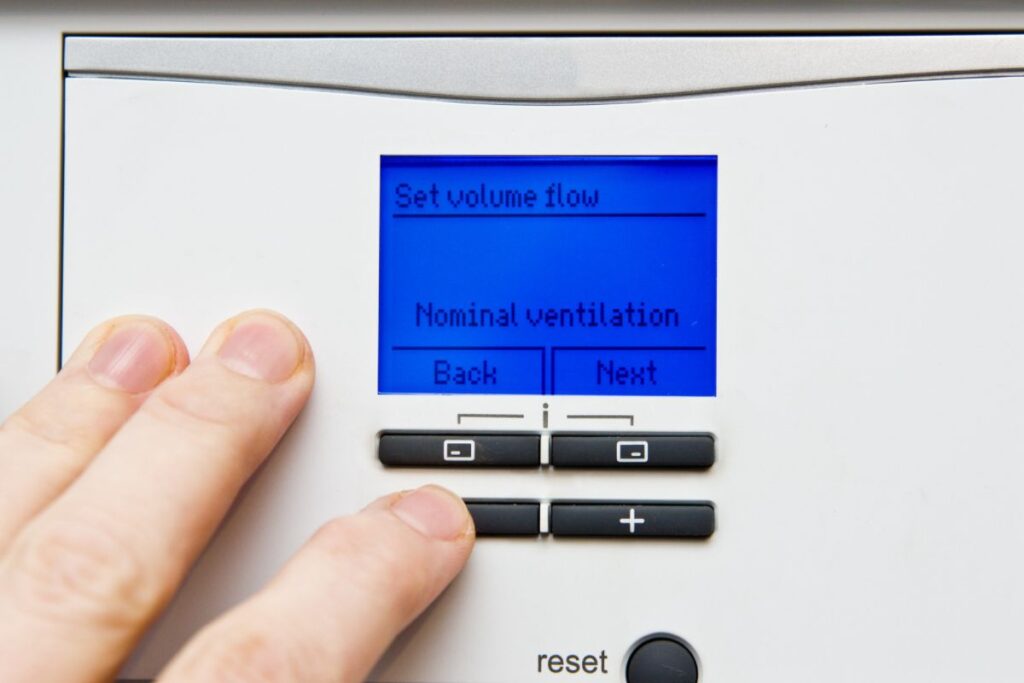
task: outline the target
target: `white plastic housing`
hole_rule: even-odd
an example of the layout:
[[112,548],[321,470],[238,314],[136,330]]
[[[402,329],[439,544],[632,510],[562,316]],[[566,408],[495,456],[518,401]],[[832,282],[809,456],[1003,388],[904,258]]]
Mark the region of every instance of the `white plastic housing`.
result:
[[[287,313],[307,332],[318,358],[315,397],[279,450],[243,495],[181,593],[123,672],[127,678],[151,677],[196,628],[261,586],[317,526],[386,492],[434,480],[470,497],[710,499],[718,506],[718,531],[708,542],[481,540],[466,571],[431,611],[405,633],[371,678],[384,683],[516,683],[561,679],[536,672],[539,653],[607,653],[611,673],[587,678],[618,683],[629,646],[648,632],[670,632],[694,645],[707,683],[856,681],[1007,682],[1017,679],[1024,570],[1024,436],[1021,179],[1024,79],[1002,78],[854,85],[609,104],[550,106],[473,103],[271,87],[85,77],[66,80],[64,349],[104,317],[135,311],[163,316],[196,348],[216,322],[241,309],[269,306]],[[384,154],[716,154],[719,164],[718,396],[711,399],[379,395],[376,388],[379,156]],[[466,421],[462,429],[541,429],[542,403],[549,403],[551,430],[714,431],[719,461],[709,472],[384,470],[375,458],[375,436],[381,429],[455,429],[458,413],[523,413],[526,419]],[[634,414],[636,424],[566,419],[568,414]]]

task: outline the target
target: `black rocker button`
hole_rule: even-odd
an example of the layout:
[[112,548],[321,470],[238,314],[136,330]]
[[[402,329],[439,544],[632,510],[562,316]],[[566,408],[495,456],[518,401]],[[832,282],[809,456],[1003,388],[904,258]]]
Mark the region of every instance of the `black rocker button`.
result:
[[697,538],[711,537],[715,529],[715,511],[713,505],[707,502],[637,502],[553,501],[550,508],[550,532],[555,536]]
[[477,536],[535,536],[540,534],[540,506],[537,501],[525,500],[477,499],[465,499],[464,501],[473,519]]
[[398,467],[538,467],[540,463],[540,436],[535,434],[421,433],[390,432],[380,435],[378,447],[378,456],[383,465]]
[[710,434],[554,434],[551,441],[551,465],[558,467],[606,468],[614,467],[631,469],[644,468],[708,468],[715,462],[715,438]]

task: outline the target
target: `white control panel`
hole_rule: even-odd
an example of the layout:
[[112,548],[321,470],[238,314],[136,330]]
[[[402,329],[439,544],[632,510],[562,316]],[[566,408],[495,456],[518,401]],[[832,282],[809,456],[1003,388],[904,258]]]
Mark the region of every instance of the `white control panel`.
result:
[[484,530],[467,570],[428,613],[407,631],[370,678],[381,683],[513,683],[579,680],[621,683],[641,658],[691,652],[685,681],[1014,681],[1020,674],[1017,640],[1024,608],[1022,376],[1024,339],[1020,161],[1024,156],[1024,36],[844,38],[66,38],[62,336],[65,351],[98,320],[133,310],[164,317],[194,344],[228,312],[259,306],[283,310],[307,332],[317,356],[318,384],[309,407],[238,504],[174,602],[121,674],[128,679],[150,679],[194,630],[259,587],[320,524],[389,491],[437,481],[469,499]]

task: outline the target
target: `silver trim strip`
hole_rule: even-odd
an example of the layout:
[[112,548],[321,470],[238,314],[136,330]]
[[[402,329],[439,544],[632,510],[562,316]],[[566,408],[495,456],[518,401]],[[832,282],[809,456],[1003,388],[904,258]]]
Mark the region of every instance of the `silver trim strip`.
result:
[[974,35],[739,37],[413,37],[374,38],[126,37],[68,37],[65,44],[65,70],[70,76],[82,75],[247,83],[335,89],[448,99],[517,102],[576,102],[637,99],[829,83],[990,75],[1024,74],[1024,34]]

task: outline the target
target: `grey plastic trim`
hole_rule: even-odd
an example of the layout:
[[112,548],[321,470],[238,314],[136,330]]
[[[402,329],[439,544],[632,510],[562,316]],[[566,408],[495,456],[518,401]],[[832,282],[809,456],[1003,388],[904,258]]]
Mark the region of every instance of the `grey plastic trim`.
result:
[[1024,34],[978,35],[723,37],[286,37],[67,37],[65,47],[65,69],[69,76],[100,76],[246,83],[322,88],[450,99],[519,102],[576,102],[637,99],[841,82],[916,79],[1024,73]]

